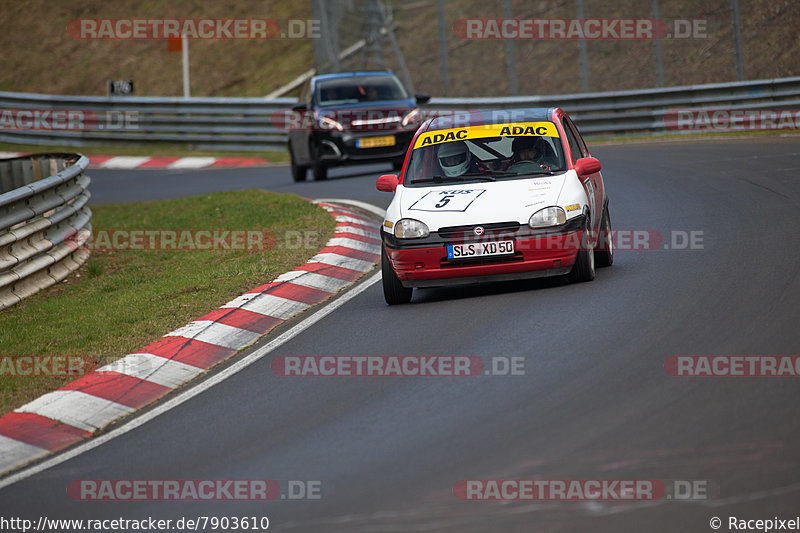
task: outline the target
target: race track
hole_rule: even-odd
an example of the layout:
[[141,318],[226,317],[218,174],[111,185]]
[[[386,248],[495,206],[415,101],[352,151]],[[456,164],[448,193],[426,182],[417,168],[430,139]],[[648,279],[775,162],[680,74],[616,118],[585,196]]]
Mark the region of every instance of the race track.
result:
[[[602,161],[614,230],[654,230],[669,248],[618,251],[612,268],[599,269],[594,282],[573,285],[547,280],[416,291],[411,305],[387,307],[378,282],[268,356],[204,393],[132,431],[50,469],[0,489],[0,514],[33,518],[178,518],[182,516],[270,516],[270,531],[357,532],[622,532],[708,531],[711,517],[793,518],[800,513],[800,378],[689,378],[668,376],[663,364],[671,355],[797,355],[800,344],[800,177],[800,136],[596,146],[592,153]],[[91,171],[93,203],[137,201],[256,187],[314,198],[350,198],[386,207],[391,195],[375,191],[375,177],[390,170],[388,165],[339,169],[325,182],[292,183],[286,166],[202,171]],[[458,480],[486,478],[703,480],[710,487],[708,500],[640,502],[524,502],[460,501],[452,492]],[[257,479],[321,481],[319,500],[256,502],[79,502],[68,498],[65,487],[75,479]],[[459,355],[524,358],[524,376],[397,378],[294,378],[276,376],[269,362],[280,355]],[[671,249],[674,240],[692,232],[701,239],[693,249]]]

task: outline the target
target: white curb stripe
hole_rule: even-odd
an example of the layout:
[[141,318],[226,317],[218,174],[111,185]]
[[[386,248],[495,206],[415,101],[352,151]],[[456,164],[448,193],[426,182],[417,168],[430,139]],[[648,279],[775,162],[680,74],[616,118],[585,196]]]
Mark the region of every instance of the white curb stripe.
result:
[[348,222],[363,225],[369,226],[375,224],[375,222],[371,220],[366,219],[347,216],[335,216],[336,222]]
[[314,256],[307,262],[318,262],[341,267],[347,268],[361,272],[365,272],[369,270],[373,267],[374,263],[341,255],[339,254],[326,252]]
[[182,169],[203,168],[211,165],[216,161],[216,157],[183,157],[168,165],[167,168],[172,169]]
[[4,471],[9,468],[31,461],[39,457],[49,454],[49,450],[4,436],[0,434],[0,472]]
[[238,308],[268,316],[281,319],[286,319],[299,312],[309,307],[309,305],[304,303],[268,294],[254,293],[242,295],[222,306],[222,308]]
[[380,254],[380,245],[343,237],[336,237],[330,239],[325,247],[336,246],[340,246],[352,249],[371,253]]
[[343,287],[351,284],[352,282],[329,276],[307,271],[290,271],[276,278],[276,282],[290,281],[295,284],[332,293],[335,293]]
[[379,240],[380,236],[378,232],[374,231],[366,230],[350,226],[337,226],[334,233],[349,233],[366,237],[374,238]]
[[6,152],[0,151],[0,158],[12,158],[17,157],[22,155],[22,153],[18,152]]
[[130,169],[133,169],[150,160],[152,158],[145,156],[116,156],[99,164],[98,168]]
[[171,388],[175,388],[203,372],[204,369],[148,353],[134,353],[98,369],[97,372],[108,371],[116,372]]
[[251,344],[259,338],[261,334],[225,324],[206,320],[197,320],[190,323],[163,336],[180,336],[236,350],[240,349]]
[[78,391],[70,390],[58,390],[46,394],[15,410],[15,412],[25,412],[37,414],[89,432],[93,432],[118,418],[134,412],[133,408],[95,396]]

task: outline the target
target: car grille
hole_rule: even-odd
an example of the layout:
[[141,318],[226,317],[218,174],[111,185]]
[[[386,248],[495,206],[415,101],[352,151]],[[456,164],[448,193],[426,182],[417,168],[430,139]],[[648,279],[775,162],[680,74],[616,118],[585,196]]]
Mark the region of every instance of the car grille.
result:
[[482,238],[499,236],[503,235],[508,236],[518,231],[520,227],[519,222],[499,222],[501,223],[482,224],[448,227],[440,228],[437,233],[441,238],[459,240],[476,238],[476,234],[474,233],[474,229],[479,226],[483,228],[484,232]]

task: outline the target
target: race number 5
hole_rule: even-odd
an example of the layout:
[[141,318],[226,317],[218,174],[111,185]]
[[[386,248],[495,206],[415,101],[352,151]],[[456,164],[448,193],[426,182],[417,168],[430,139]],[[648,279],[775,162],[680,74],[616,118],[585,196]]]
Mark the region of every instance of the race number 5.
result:
[[440,201],[433,206],[437,208],[442,208],[446,206],[450,201],[451,198],[453,198],[453,195],[447,195],[443,197],[442,197]]

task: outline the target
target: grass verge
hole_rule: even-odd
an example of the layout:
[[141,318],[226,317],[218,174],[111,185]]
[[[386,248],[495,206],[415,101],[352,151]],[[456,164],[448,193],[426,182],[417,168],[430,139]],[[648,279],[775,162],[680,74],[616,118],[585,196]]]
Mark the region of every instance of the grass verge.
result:
[[303,263],[315,254],[333,234],[335,222],[326,211],[298,197],[258,190],[207,194],[183,199],[130,204],[94,206],[92,220],[98,246],[103,245],[99,237],[112,229],[161,230],[266,230],[276,237],[260,248],[229,250],[94,250],[86,264],[66,280],[25,300],[18,305],[0,312],[0,414],[4,414],[78,377],[74,376],[21,376],[8,369],[9,356],[84,356],[100,366],[140,349],[165,334],[216,308],[244,292],[265,283]]

